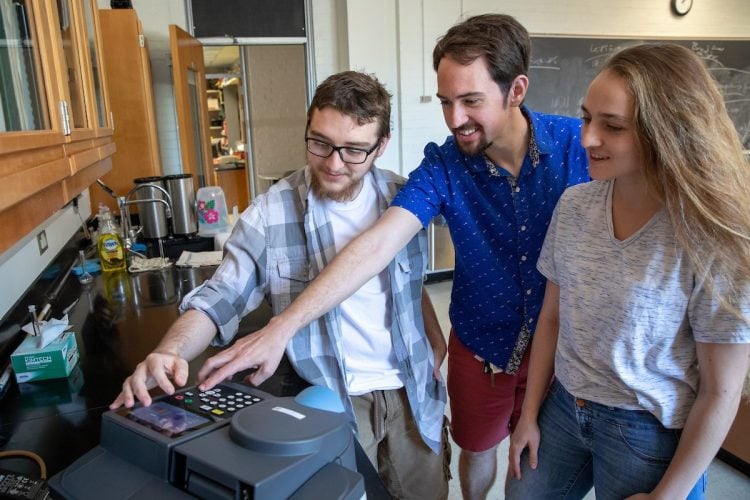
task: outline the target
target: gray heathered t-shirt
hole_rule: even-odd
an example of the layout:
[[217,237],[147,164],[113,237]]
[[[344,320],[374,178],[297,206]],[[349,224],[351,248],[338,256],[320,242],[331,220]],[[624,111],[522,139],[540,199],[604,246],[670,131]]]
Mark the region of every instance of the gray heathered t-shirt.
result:
[[[593,181],[567,189],[556,207],[538,263],[540,272],[560,287],[560,329],[555,360],[555,374],[564,387],[575,396],[618,408],[648,410],[668,428],[682,428],[695,398],[698,375],[695,341],[711,343],[750,343],[750,330],[744,322],[720,308],[718,301],[697,281],[685,254],[678,244],[666,213],[662,210],[632,236],[621,242],[614,237],[611,215],[612,181]],[[746,315],[750,315],[750,293],[745,295],[740,307]]]

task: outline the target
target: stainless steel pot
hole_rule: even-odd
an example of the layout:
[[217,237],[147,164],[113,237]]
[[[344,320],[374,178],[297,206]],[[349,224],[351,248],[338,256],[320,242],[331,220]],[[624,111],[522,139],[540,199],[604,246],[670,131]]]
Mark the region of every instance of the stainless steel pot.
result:
[[[138,204],[139,217],[142,230],[143,237],[150,239],[166,238],[169,234],[169,228],[167,218],[166,206],[162,203],[144,202]],[[136,191],[136,198],[143,201],[157,199],[162,199],[166,201],[166,197],[162,191],[151,186],[157,186],[160,188],[165,189],[164,177],[144,177],[134,179],[134,183],[138,189]]]
[[195,194],[192,174],[181,174],[162,177],[172,200],[172,233],[174,236],[195,234],[198,230],[198,224],[196,215],[195,200]]

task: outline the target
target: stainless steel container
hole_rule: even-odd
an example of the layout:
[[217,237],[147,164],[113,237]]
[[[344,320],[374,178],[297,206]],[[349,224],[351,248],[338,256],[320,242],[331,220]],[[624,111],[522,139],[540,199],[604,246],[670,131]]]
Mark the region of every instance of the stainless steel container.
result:
[[[163,203],[149,202],[137,203],[140,222],[142,229],[143,238],[152,239],[166,238],[169,234],[169,230],[168,221],[166,215],[166,207]],[[143,177],[134,179],[134,183],[138,188],[135,193],[137,200],[162,199],[167,201],[166,197],[162,191],[150,186],[156,186],[165,189],[164,177]]]
[[193,176],[190,174],[163,176],[167,191],[169,192],[172,202],[172,233],[174,236],[195,234],[198,230],[198,225],[195,208],[195,194],[193,180]]

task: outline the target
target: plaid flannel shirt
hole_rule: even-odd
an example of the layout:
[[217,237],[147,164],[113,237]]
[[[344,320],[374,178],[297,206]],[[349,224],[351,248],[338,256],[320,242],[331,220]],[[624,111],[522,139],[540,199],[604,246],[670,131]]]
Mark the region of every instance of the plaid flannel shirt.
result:
[[[308,166],[281,180],[252,202],[251,207],[242,214],[225,246],[224,257],[214,276],[184,298],[180,308],[202,310],[219,328],[214,345],[227,345],[236,334],[241,319],[267,298],[276,316],[292,302],[336,255],[332,229],[327,213],[310,191],[310,172]],[[392,304],[392,342],[414,418],[424,441],[437,453],[441,442],[443,418],[447,396],[444,383],[433,378],[434,355],[424,331],[421,303],[422,284],[426,265],[426,235],[421,231],[396,256],[388,266]],[[341,398],[351,421],[355,423],[354,411],[345,383],[346,367],[342,344],[339,306],[297,332],[286,348],[287,356],[299,375],[312,384],[323,385],[337,392]],[[384,212],[406,179],[391,172],[373,167],[371,171],[375,180],[380,213]]]

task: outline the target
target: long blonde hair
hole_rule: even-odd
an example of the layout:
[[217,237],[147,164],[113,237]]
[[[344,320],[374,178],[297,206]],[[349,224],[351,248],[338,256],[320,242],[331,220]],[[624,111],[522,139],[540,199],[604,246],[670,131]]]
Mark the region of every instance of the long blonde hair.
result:
[[[699,280],[704,280],[721,304],[741,318],[750,326],[750,320],[738,307],[743,294],[747,293],[750,268],[750,165],[744,155],[739,136],[726,110],[724,101],[715,81],[697,55],[687,48],[672,43],[648,43],[624,49],[612,56],[600,71],[610,71],[623,78],[634,99],[635,107],[634,120],[648,184],[663,202],[679,242],[693,265]],[[717,278],[721,280],[721,294],[715,293]]]

